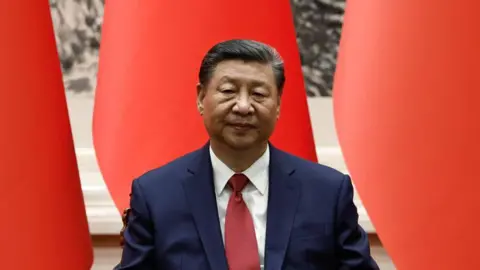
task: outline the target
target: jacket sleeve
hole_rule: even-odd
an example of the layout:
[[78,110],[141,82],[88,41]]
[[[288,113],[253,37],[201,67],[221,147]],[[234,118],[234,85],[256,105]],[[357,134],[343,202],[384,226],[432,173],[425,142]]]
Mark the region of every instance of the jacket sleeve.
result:
[[146,200],[142,192],[142,188],[138,181],[134,180],[132,184],[130,204],[130,212],[127,218],[128,222],[124,231],[124,245],[120,264],[115,267],[116,270],[144,270],[155,269],[155,263],[153,254],[154,248],[154,230]]
[[339,270],[379,270],[379,267],[371,256],[368,236],[358,223],[358,217],[357,209],[353,200],[353,188],[351,180],[349,176],[345,175],[343,179],[339,193],[336,212],[336,232],[338,253],[340,257],[340,265]]

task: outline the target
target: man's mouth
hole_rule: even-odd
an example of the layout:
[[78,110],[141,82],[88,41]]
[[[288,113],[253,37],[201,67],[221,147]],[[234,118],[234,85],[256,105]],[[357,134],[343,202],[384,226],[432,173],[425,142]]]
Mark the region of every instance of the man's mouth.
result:
[[228,125],[232,126],[234,129],[239,130],[245,130],[254,128],[254,126],[250,124],[246,123],[232,123]]

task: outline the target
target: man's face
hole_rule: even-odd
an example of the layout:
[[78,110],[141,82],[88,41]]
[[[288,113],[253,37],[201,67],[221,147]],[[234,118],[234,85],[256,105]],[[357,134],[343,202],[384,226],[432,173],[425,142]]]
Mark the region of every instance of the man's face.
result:
[[272,65],[255,62],[245,62],[241,60],[227,60],[219,63],[216,67],[211,79],[207,85],[198,85],[197,105],[203,116],[205,126],[211,139],[226,144],[235,150],[244,150],[266,143],[273,131],[279,115],[280,107],[280,98],[276,85]]

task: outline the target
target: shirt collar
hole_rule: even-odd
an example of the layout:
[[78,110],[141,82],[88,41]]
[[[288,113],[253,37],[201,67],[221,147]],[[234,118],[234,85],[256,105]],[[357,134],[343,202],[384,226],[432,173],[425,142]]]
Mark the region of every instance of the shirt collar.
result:
[[[264,195],[268,184],[268,170],[270,158],[270,150],[268,146],[264,154],[247,169],[241,173],[245,174],[248,177],[250,181],[261,194]],[[223,191],[229,180],[229,179],[236,173],[232,170],[216,156],[211,147],[209,148],[213,172],[214,183],[216,195],[219,196]]]

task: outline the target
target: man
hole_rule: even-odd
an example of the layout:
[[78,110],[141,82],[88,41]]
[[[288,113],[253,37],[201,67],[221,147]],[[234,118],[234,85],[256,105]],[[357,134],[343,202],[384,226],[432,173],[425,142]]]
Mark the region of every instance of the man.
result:
[[215,45],[202,60],[197,88],[197,105],[210,138],[209,143],[197,151],[190,153],[162,167],[151,171],[132,182],[131,211],[128,217],[128,224],[124,232],[124,248],[121,262],[117,269],[130,270],[150,269],[225,270],[334,269],[364,270],[379,269],[370,255],[367,235],[358,224],[358,216],[353,200],[353,188],[349,177],[330,168],[298,158],[274,147],[268,142],[279,116],[282,92],[285,80],[283,62],[274,49],[265,44],[249,40],[230,40]]

